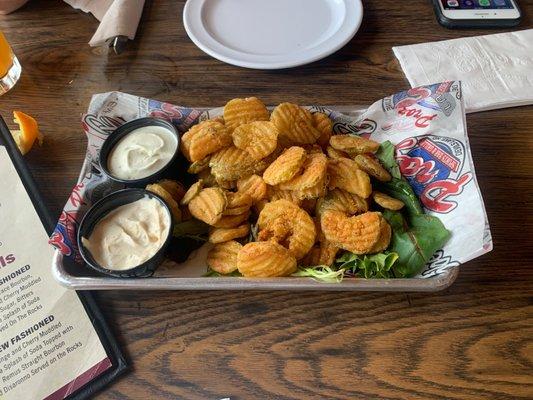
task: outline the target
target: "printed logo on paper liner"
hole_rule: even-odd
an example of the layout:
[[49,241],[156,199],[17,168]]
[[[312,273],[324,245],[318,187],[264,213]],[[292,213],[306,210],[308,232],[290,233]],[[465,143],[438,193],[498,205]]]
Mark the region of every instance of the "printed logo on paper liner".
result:
[[432,257],[426,265],[424,271],[420,274],[425,277],[430,277],[441,274],[450,268],[455,267],[461,264],[457,261],[451,259],[453,258],[449,255],[444,255],[444,250],[438,250]]
[[396,145],[396,157],[402,174],[409,182],[425,208],[436,213],[449,213],[457,207],[457,202],[453,201],[473,179],[473,175],[470,171],[462,172],[465,161],[465,148],[461,142],[453,138],[430,135],[405,139]]
[[172,104],[149,99],[148,102],[148,116],[164,119],[175,125],[179,131],[183,132],[187,131],[190,127],[199,117],[201,113],[200,111],[194,109],[176,106]]
[[[441,83],[425,86],[413,88],[390,96],[383,99],[382,104],[384,112],[395,110],[401,115],[408,114],[411,109],[415,110],[418,105],[420,109],[424,109],[443,113],[446,116],[450,116],[457,105],[457,100],[461,99],[461,94],[460,83],[453,81],[449,81]],[[421,121],[423,125],[425,121]]]

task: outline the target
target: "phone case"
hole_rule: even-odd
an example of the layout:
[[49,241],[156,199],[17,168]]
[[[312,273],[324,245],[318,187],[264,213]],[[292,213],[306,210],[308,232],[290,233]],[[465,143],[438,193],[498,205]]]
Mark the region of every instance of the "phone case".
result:
[[440,0],[433,0],[433,7],[439,24],[448,29],[469,29],[496,28],[494,29],[512,27],[519,25],[521,21],[522,15],[521,11],[516,3],[515,4],[520,15],[521,16],[515,19],[501,19],[495,20],[473,19],[469,20],[465,19],[450,19],[443,15],[439,3]]
[[[84,291],[78,291],[77,293],[86,311],[94,326],[100,340],[108,356],[111,361],[112,367],[88,383],[66,397],[65,399],[72,400],[81,400],[91,398],[95,393],[127,370],[127,362],[96,304],[90,292]],[[55,226],[54,220],[47,209],[37,186],[2,117],[0,115],[0,145],[5,146],[13,164],[32,202],[34,207],[40,218],[48,234],[52,233]]]

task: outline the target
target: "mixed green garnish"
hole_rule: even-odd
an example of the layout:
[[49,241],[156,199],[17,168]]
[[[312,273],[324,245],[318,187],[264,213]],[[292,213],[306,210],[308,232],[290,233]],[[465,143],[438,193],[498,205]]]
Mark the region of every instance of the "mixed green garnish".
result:
[[402,212],[384,210],[383,215],[392,228],[392,235],[390,244],[387,250],[378,254],[359,256],[350,252],[343,252],[331,267],[325,266],[300,267],[293,276],[305,276],[324,282],[340,282],[344,276],[352,276],[364,278],[408,278],[419,274],[436,251],[444,246],[451,234],[437,217],[425,214],[414,191],[406,180],[402,177],[394,155],[394,146],[390,141],[382,143],[376,155],[382,164],[392,174],[392,180],[388,182],[379,182],[375,184],[378,190],[402,201],[405,205]]

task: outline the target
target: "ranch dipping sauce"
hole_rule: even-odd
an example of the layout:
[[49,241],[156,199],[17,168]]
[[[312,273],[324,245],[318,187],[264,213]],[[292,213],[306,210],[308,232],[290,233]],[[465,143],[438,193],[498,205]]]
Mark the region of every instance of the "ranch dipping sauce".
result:
[[132,180],[145,178],[156,173],[165,167],[173,157],[177,149],[177,138],[172,132],[165,128],[160,126],[146,126],[135,129],[119,140],[110,153],[107,162],[107,168],[112,175],[117,178],[127,180]]
[[142,264],[154,256],[164,244],[168,236],[171,223],[170,216],[166,208],[157,199],[146,197],[139,200],[121,206],[110,212],[98,222],[88,238],[83,237],[82,242],[97,263],[104,268],[117,271],[130,269]]

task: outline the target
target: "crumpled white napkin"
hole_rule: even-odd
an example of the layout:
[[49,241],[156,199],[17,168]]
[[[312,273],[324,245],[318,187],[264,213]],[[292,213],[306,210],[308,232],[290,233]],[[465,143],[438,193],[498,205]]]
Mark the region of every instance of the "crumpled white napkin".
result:
[[126,36],[131,40],[133,40],[141,17],[144,4],[144,0],[63,0],[74,8],[84,11],[92,13],[101,23],[93,36],[89,42],[90,46],[95,47],[104,45],[108,39],[121,35]]
[[533,104],[533,29],[520,31],[404,46],[392,48],[404,72],[412,87],[416,87],[446,80],[461,80],[465,102],[466,112],[473,112],[524,105]]

